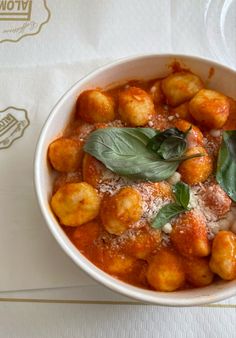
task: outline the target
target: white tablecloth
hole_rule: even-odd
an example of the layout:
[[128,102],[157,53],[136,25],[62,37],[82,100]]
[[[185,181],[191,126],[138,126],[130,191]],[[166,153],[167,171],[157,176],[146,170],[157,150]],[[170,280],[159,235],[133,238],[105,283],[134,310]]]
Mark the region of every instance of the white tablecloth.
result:
[[[161,337],[235,337],[235,325],[236,297],[216,305],[183,309],[141,305],[108,290],[86,276],[66,257],[48,231],[38,210],[33,190],[32,175],[33,152],[40,128],[58,98],[76,81],[82,76],[99,65],[119,57],[144,53],[177,53],[206,56],[236,68],[236,1],[212,0],[175,1],[167,0],[66,0],[33,0],[31,11],[31,26],[23,26],[22,21],[1,21],[1,12],[3,8],[0,0],[0,62],[1,66],[0,99],[0,112],[10,106],[26,110],[30,119],[30,126],[26,128],[24,137],[14,142],[8,150],[0,150],[0,212],[1,216],[0,259],[1,272],[0,285],[0,337]],[[29,7],[20,10],[29,14]]]

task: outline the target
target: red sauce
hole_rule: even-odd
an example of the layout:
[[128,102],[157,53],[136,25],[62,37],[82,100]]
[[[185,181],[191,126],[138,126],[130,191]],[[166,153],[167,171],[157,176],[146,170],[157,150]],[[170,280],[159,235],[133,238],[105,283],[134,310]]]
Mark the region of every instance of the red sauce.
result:
[[214,76],[215,72],[215,71],[214,67],[210,67],[209,70],[208,75],[208,79],[210,79]]

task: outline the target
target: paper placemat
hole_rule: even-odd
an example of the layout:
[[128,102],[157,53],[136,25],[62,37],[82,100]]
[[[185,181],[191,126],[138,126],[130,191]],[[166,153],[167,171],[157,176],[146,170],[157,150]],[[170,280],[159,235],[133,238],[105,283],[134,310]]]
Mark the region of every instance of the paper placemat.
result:
[[[57,303],[96,304],[132,304],[134,305],[143,303],[122,295],[111,290],[99,284],[92,285],[82,285],[73,287],[55,288],[52,289],[28,290],[13,292],[0,292],[0,303],[8,301],[14,302],[28,302],[53,303]],[[217,303],[207,304],[211,307],[225,307],[236,308],[236,296]],[[204,307],[206,305],[199,305],[198,308]]]
[[[170,52],[200,55],[215,58],[226,64],[236,67],[236,34],[232,34],[235,29],[235,1],[180,1],[133,0],[129,1],[123,0],[93,0],[89,2],[82,0],[69,0],[65,2],[58,0],[33,0],[29,8],[29,4],[16,8],[15,17],[11,14],[17,2],[0,6],[0,62],[1,66],[0,101],[1,120],[0,133],[4,133],[0,139],[0,168],[0,210],[1,214],[0,227],[0,264],[2,271],[0,282],[0,291],[83,285],[95,285],[96,283],[80,271],[62,251],[50,234],[38,209],[33,186],[33,160],[36,143],[41,128],[51,109],[63,93],[82,76],[100,64],[112,59],[133,54]],[[19,20],[20,15],[26,17],[26,22]],[[212,45],[214,41],[218,42],[218,47]],[[1,20],[4,16],[12,20]],[[12,126],[14,133],[9,135]]]
[[73,83],[90,70],[98,65],[98,61],[84,64],[79,64],[71,66],[35,69],[23,69],[1,70],[0,95],[0,199],[1,212],[0,231],[0,264],[1,268],[0,291],[79,285],[88,285],[96,283],[79,270],[60,248],[50,233],[39,211],[34,190],[33,177],[33,166],[35,147],[41,129],[51,109],[59,98]]
[[[106,58],[115,59],[129,55],[148,53],[175,53],[195,55],[209,57],[236,68],[236,0],[147,0],[89,0],[32,0],[32,11],[30,21],[26,22],[19,21],[6,22],[0,20],[0,61],[1,67],[13,67],[43,65],[54,65],[60,63],[66,63],[70,64]],[[2,42],[7,39],[15,42]]]
[[[0,150],[0,264],[1,268],[0,289],[0,299],[1,335],[5,337],[52,337],[56,336],[85,337],[133,337],[137,338],[150,337],[204,337],[235,337],[235,315],[236,297],[232,298],[218,304],[189,308],[171,308],[140,305],[96,283],[77,268],[59,247],[47,228],[37,206],[33,185],[33,154],[40,129],[51,109],[63,93],[83,75],[108,59],[116,59],[124,56],[146,53],[174,53],[195,55],[212,58],[236,69],[236,0],[164,0],[65,0],[0,1],[0,110],[5,119],[0,125],[0,131],[8,124],[14,127],[15,133],[5,141],[6,150]],[[1,20],[4,16],[12,20]]]

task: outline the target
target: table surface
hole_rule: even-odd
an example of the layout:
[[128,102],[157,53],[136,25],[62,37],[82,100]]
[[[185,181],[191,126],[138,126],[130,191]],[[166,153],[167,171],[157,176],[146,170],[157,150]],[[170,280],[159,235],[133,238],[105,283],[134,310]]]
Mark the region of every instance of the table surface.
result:
[[[214,59],[230,66],[236,68],[236,1],[211,0],[176,1],[160,0],[118,0],[69,0],[65,1],[55,0],[37,0],[37,14],[34,8],[36,1],[32,1],[32,20],[39,20],[42,24],[39,28],[38,32],[34,32],[34,23],[30,28],[25,26],[19,33],[19,41],[15,42],[4,41],[3,35],[0,35],[0,56],[1,72],[6,77],[8,70],[12,77],[12,85],[21,72],[27,78],[37,70],[47,72],[44,67],[69,66],[78,63],[85,64],[84,73],[91,68],[85,63],[98,64],[125,56],[144,53],[175,53],[197,55]],[[19,291],[0,292],[0,338],[17,337],[90,337],[196,337],[236,337],[235,317],[236,313],[236,297],[217,304],[187,308],[173,308],[141,304],[113,292],[86,277],[86,283],[67,287],[56,287],[27,290],[23,287]],[[0,29],[2,33],[3,24],[0,17]],[[20,275],[13,275],[12,279],[17,279]],[[4,264],[0,269],[4,275]],[[27,28],[32,30],[26,34]]]

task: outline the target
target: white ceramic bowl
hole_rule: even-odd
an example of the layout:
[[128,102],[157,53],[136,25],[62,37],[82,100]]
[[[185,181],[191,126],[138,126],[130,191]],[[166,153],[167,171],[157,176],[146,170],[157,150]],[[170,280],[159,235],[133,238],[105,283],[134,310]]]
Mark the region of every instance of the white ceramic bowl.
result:
[[[47,151],[49,143],[60,135],[67,124],[74,109],[77,97],[83,90],[99,87],[106,88],[111,84],[116,84],[127,80],[136,79],[148,79],[166,76],[170,71],[169,66],[174,60],[178,60],[182,64],[193,72],[199,75],[203,80],[208,81],[208,86],[233,97],[236,95],[236,72],[231,69],[206,59],[196,57],[179,55],[145,55],[143,56],[131,57],[116,61],[100,68],[83,78],[72,87],[60,100],[53,109],[42,130],[40,138],[37,147],[35,159],[35,183],[38,200],[42,213],[48,226],[55,238],[63,249],[76,264],[87,273],[96,280],[109,288],[122,294],[140,301],[172,306],[186,306],[204,304],[219,301],[232,296],[236,295],[236,281],[226,282],[221,281],[207,287],[168,293],[146,290],[127,284],[112,277],[101,270],[94,265],[82,255],[65,234],[58,223],[51,210],[49,204],[52,188],[52,173],[47,161]],[[213,66],[214,74],[209,80],[209,71]]]

